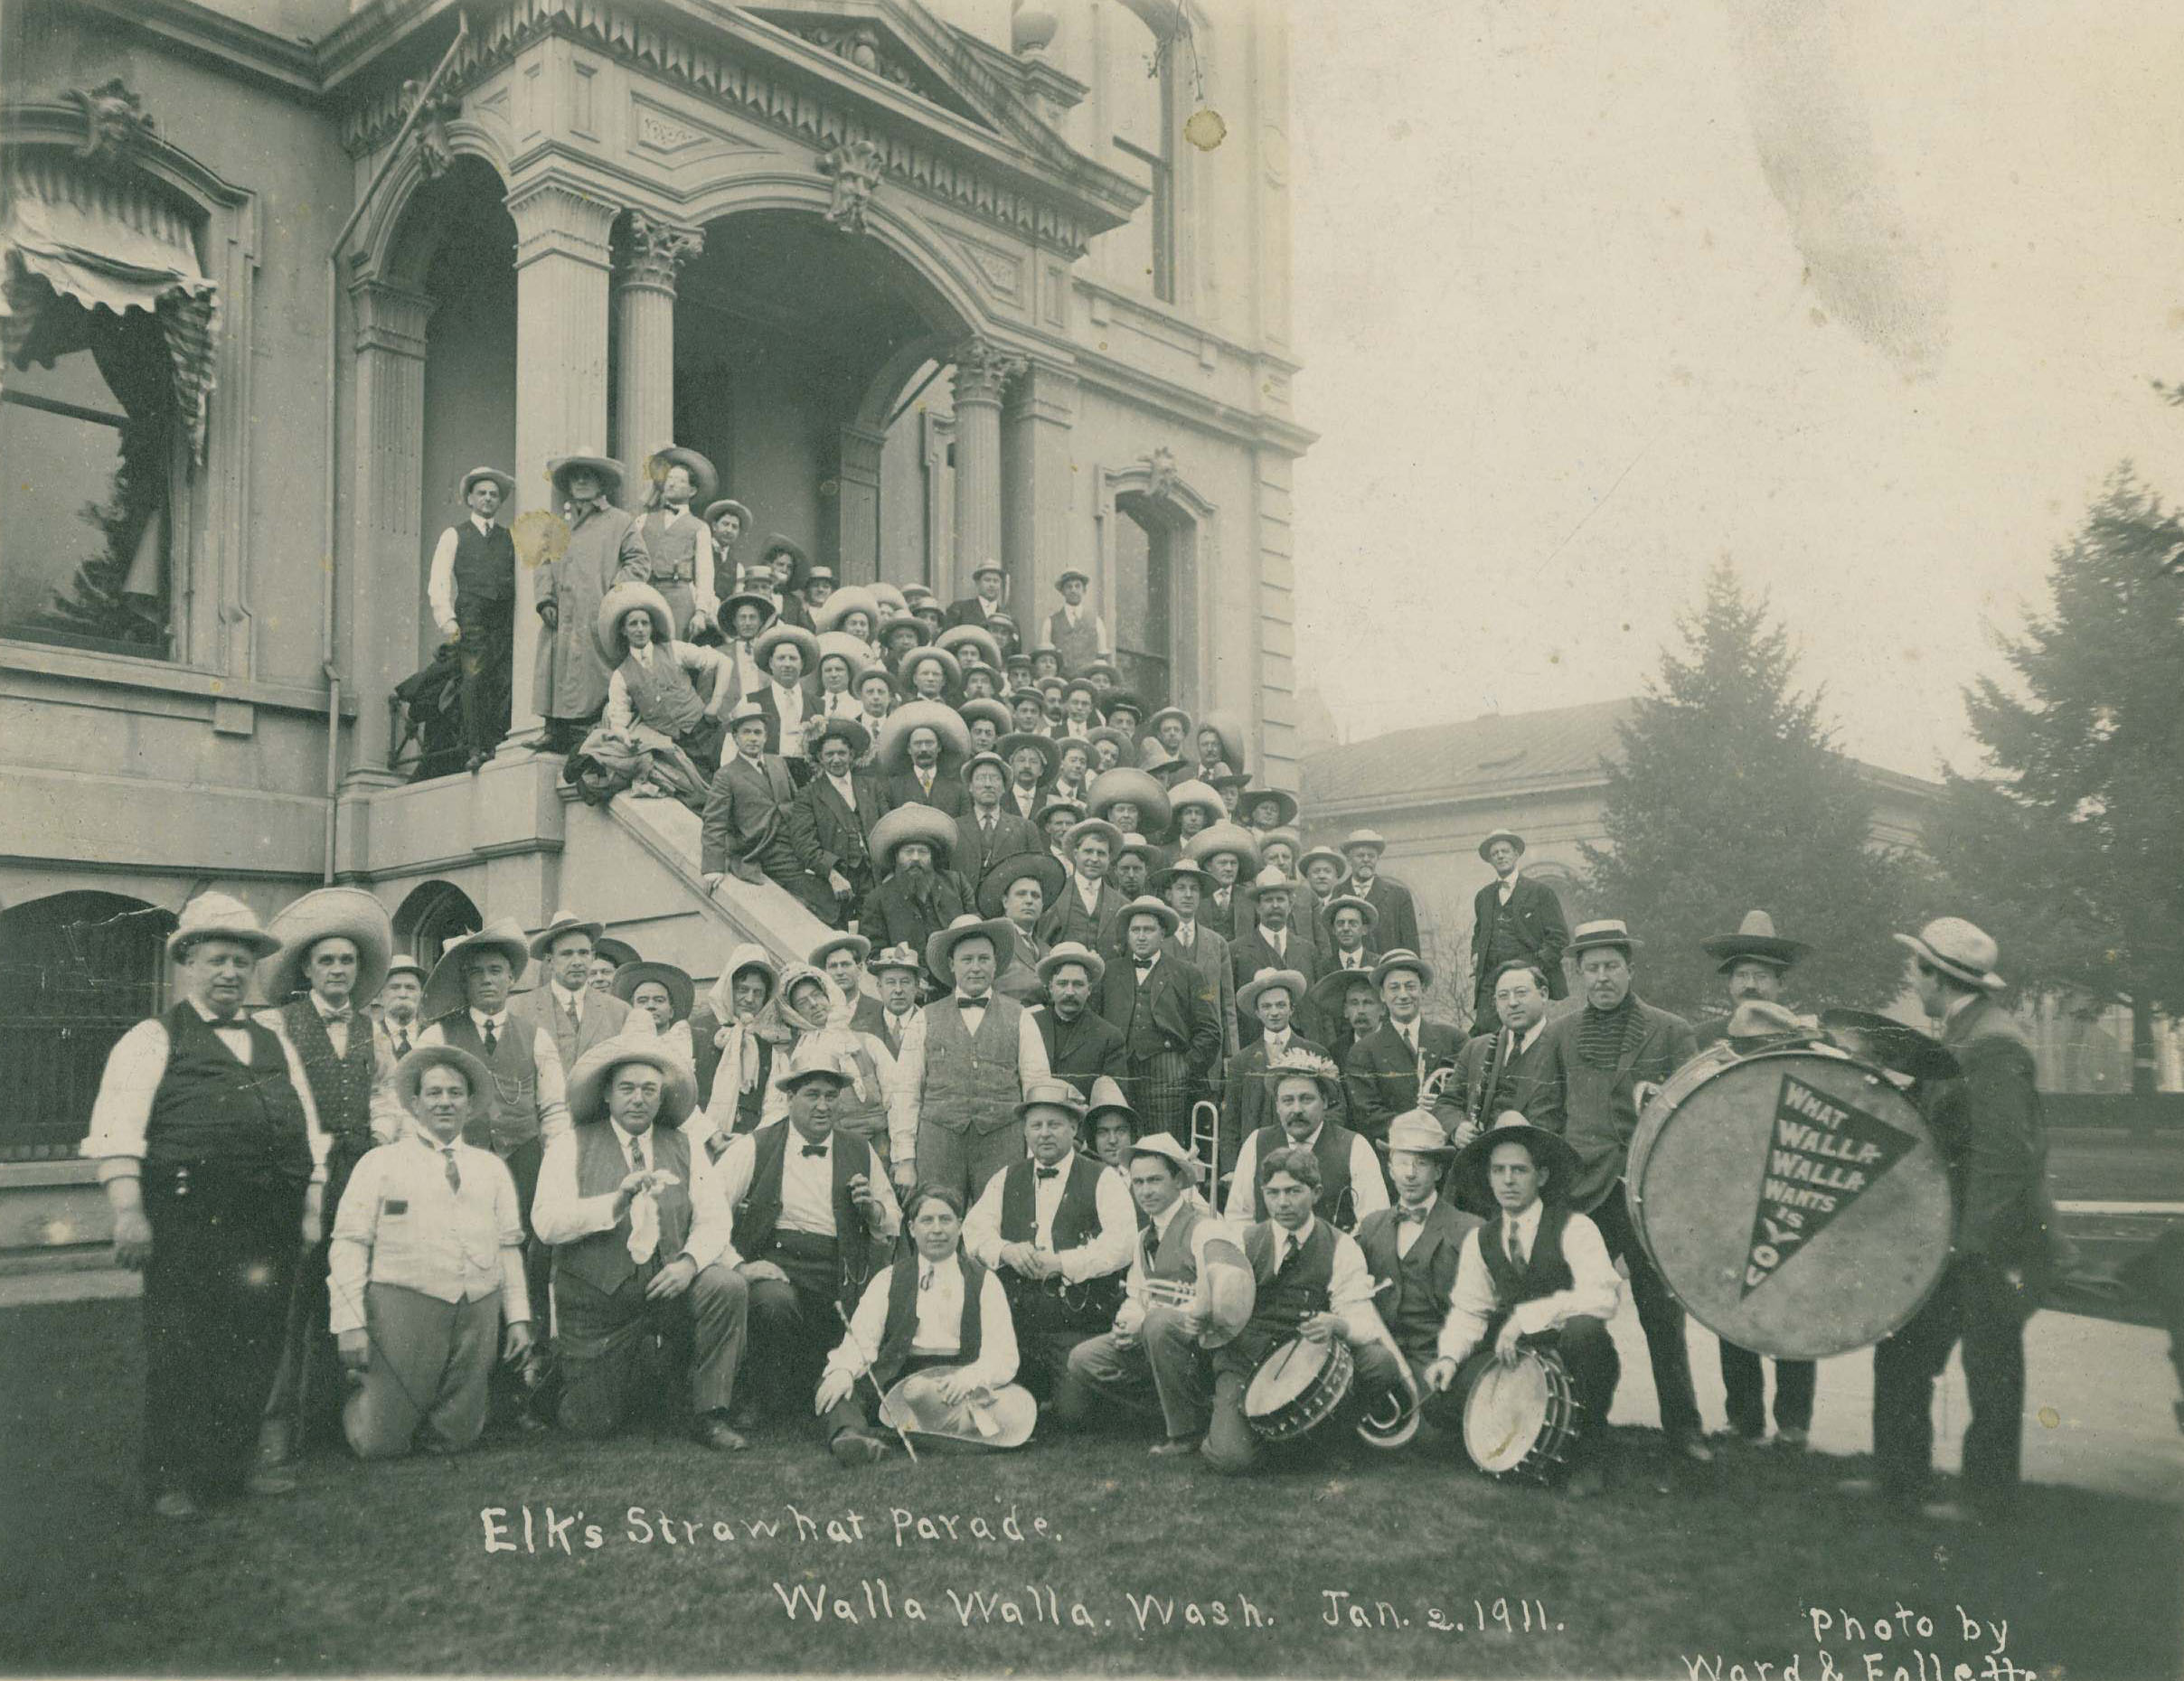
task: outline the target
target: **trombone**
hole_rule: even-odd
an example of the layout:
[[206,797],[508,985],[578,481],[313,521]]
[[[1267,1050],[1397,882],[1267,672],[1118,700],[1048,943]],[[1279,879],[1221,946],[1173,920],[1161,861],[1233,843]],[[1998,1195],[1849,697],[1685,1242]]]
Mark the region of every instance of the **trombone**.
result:
[[1220,1189],[1220,1161],[1219,1142],[1221,1110],[1219,1103],[1209,1098],[1197,1101],[1191,1107],[1190,1149],[1200,1158],[1204,1169],[1204,1179],[1210,1202],[1218,1207]]

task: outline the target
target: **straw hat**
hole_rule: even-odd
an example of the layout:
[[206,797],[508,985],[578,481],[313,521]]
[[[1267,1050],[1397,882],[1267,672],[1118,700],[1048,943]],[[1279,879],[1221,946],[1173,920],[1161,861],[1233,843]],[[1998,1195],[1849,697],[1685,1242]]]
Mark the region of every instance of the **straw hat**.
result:
[[1943,917],[1928,922],[1916,935],[1896,934],[1893,937],[1936,969],[1972,986],[1991,991],[2000,991],[2007,983],[1995,969],[2000,955],[1996,941],[1975,925],[1960,917]]
[[1115,850],[1120,846],[1123,837],[1121,831],[1111,823],[1101,818],[1091,817],[1076,823],[1064,835],[1064,847],[1072,854],[1083,839],[1095,836],[1105,838],[1109,847],[1111,859]]
[[[1203,1177],[1204,1165],[1197,1156],[1171,1134],[1163,1132],[1139,1138],[1128,1147],[1128,1156],[1147,1155],[1169,1161],[1194,1184]],[[1087,1125],[1101,1111],[1096,1104],[1087,1114]],[[1120,1111],[1134,1120],[1134,1113],[1125,1104],[1119,1104]]]
[[966,662],[966,651],[976,653],[979,663],[997,669],[1003,662],[1000,641],[990,630],[977,625],[961,625],[944,629],[934,639],[933,646],[937,650],[949,653],[959,662]]
[[1165,718],[1173,718],[1182,722],[1187,738],[1193,729],[1193,721],[1190,714],[1182,708],[1172,705],[1157,709],[1144,720],[1144,728],[1148,734],[1157,736],[1160,724]]
[[1133,922],[1141,915],[1152,915],[1159,923],[1164,934],[1173,934],[1181,920],[1175,910],[1163,900],[1147,892],[1131,899],[1117,915],[1115,925],[1118,934],[1125,934]]
[[191,946],[211,938],[235,941],[251,948],[260,961],[280,950],[282,942],[263,930],[254,912],[238,899],[221,892],[209,891],[193,897],[182,909],[175,930],[166,939],[165,949],[169,961],[181,961]]
[[865,612],[876,632],[882,615],[880,601],[868,588],[859,586],[845,586],[834,591],[813,615],[817,629],[823,634],[837,629],[850,612],[861,611]]
[[1203,866],[1192,859],[1185,858],[1163,869],[1150,878],[1147,886],[1153,891],[1164,894],[1177,880],[1186,879],[1195,881],[1204,893],[1211,893],[1219,885]]
[[1776,936],[1771,916],[1763,910],[1753,910],[1745,916],[1736,934],[1711,937],[1701,942],[1702,950],[1718,962],[1720,972],[1727,972],[1740,963],[1756,962],[1784,972],[1792,966],[1810,949],[1806,944]]
[[1271,968],[1259,969],[1253,979],[1236,991],[1236,1006],[1240,1017],[1254,1012],[1258,999],[1267,991],[1278,989],[1288,992],[1294,1008],[1302,1008],[1309,1000],[1309,984],[1304,973],[1296,970]]
[[664,646],[673,638],[673,615],[664,597],[649,584],[627,580],[611,587],[601,598],[595,623],[595,643],[609,666],[618,665],[627,652],[621,626],[627,613],[642,608],[652,622],[654,643]]
[[382,984],[400,974],[412,974],[418,978],[420,987],[428,977],[428,972],[423,964],[413,957],[407,954],[398,954],[391,958]]
[[892,869],[900,845],[914,840],[928,843],[934,850],[936,869],[946,868],[952,858],[961,835],[954,819],[932,806],[914,802],[890,811],[875,824],[867,841],[875,871],[883,877]]
[[1156,778],[1142,770],[1124,764],[1097,774],[1087,790],[1087,804],[1093,816],[1103,816],[1116,801],[1133,801],[1139,806],[1140,830],[1148,834],[1163,832],[1171,822],[1172,804],[1167,791]]
[[549,953],[554,942],[568,933],[581,933],[596,944],[603,933],[603,925],[600,922],[583,919],[565,910],[557,913],[548,925],[532,936],[529,943],[529,954],[534,958],[543,958]]
[[841,657],[847,663],[852,683],[873,662],[874,656],[870,647],[850,633],[830,629],[821,633],[815,639],[812,671],[815,673],[819,665],[828,657]]
[[678,966],[657,961],[638,961],[622,963],[615,972],[611,989],[613,995],[626,1003],[634,1003],[634,994],[640,985],[653,981],[664,984],[669,994],[672,1019],[678,1021],[688,1019],[695,1000],[694,983],[688,972]]
[[1525,853],[1526,846],[1524,837],[1511,830],[1501,829],[1492,832],[1483,839],[1476,849],[1483,861],[1487,861],[1488,851],[1498,843],[1506,842],[1511,845],[1520,858]]
[[1428,1111],[1412,1110],[1394,1117],[1389,1123],[1386,1138],[1387,1147],[1391,1153],[1398,1150],[1432,1157],[1453,1157],[1458,1150],[1442,1123]]
[[819,1035],[804,1037],[794,1047],[786,1070],[776,1077],[776,1084],[785,1091],[793,1093],[809,1081],[816,1078],[830,1080],[839,1088],[854,1083],[854,1075],[842,1066],[840,1061],[819,1042]]
[[1339,850],[1326,843],[1321,843],[1304,850],[1296,859],[1298,871],[1301,877],[1309,862],[1320,859],[1325,859],[1333,863],[1339,871],[1338,880],[1347,878],[1351,872],[1349,862]]
[[1001,959],[1014,949],[1013,929],[1007,921],[966,915],[956,917],[948,926],[931,934],[926,945],[927,966],[933,975],[949,984],[953,984],[952,959],[957,946],[968,939],[984,935],[992,942],[998,964]]
[[1214,857],[1225,853],[1235,854],[1239,859],[1239,880],[1256,876],[1260,867],[1260,856],[1257,840],[1248,830],[1232,822],[1219,821],[1200,831],[1185,843],[1186,856],[1195,862],[1205,863]]
[[1246,786],[1238,806],[1247,816],[1255,814],[1257,807],[1265,802],[1273,801],[1276,804],[1277,813],[1270,828],[1288,827],[1295,822],[1299,809],[1295,796],[1284,790]]
[[667,473],[675,466],[682,466],[690,476],[693,489],[689,506],[698,509],[713,501],[718,486],[718,474],[711,460],[694,449],[672,446],[655,452],[645,464],[644,475],[654,485],[663,485]]
[[804,672],[815,672],[819,653],[819,645],[815,635],[799,626],[777,621],[756,638],[753,644],[753,657],[762,671],[770,671],[771,654],[784,642],[795,645],[802,656]]
[[266,972],[265,981],[268,999],[278,1005],[308,986],[306,970],[313,946],[323,938],[340,937],[353,941],[358,952],[358,972],[352,996],[358,1004],[368,1002],[381,991],[391,959],[393,934],[390,916],[376,897],[362,888],[329,886],[306,893],[274,915],[268,934],[281,945]]
[[[1369,850],[1377,858],[1387,850],[1388,841],[1377,831],[1367,828],[1351,831],[1342,843],[1341,850],[1345,856],[1353,850]],[[1247,800],[1257,797],[1256,794],[1247,794]]]
[[739,519],[740,530],[748,530],[752,523],[752,516],[749,510],[740,502],[730,498],[713,501],[704,507],[702,517],[710,527],[724,513],[732,513]]
[[973,751],[966,725],[954,708],[937,700],[909,700],[889,714],[880,726],[877,762],[883,775],[890,775],[908,771],[908,737],[918,728],[930,728],[937,733],[940,748],[937,767],[938,775],[954,776]]
[[416,1047],[398,1062],[392,1075],[396,1094],[402,1106],[416,1113],[423,1075],[435,1066],[455,1067],[465,1075],[473,1102],[487,1091],[492,1076],[485,1064],[475,1055],[457,1047],[438,1044]]
[[1055,905],[1068,878],[1062,864],[1050,851],[1019,853],[1000,860],[986,873],[978,889],[978,909],[988,918],[1003,919],[1004,897],[1017,881],[1026,878],[1036,879],[1041,887],[1044,906]]
[[618,502],[626,476],[626,471],[619,462],[602,454],[581,452],[549,461],[549,474],[556,504],[571,499],[566,482],[575,471],[589,469],[601,482],[601,494],[610,502]]
[[515,479],[512,474],[489,466],[478,466],[470,470],[462,476],[459,488],[459,499],[466,502],[470,489],[481,479],[494,482],[499,488],[504,501],[514,493]]
[[1063,585],[1073,579],[1087,586],[1091,583],[1090,576],[1081,569],[1074,567],[1064,568],[1055,580],[1054,587],[1059,594]]
[[1417,953],[1404,948],[1396,948],[1383,953],[1371,972],[1374,985],[1380,988],[1390,974],[1406,971],[1416,973],[1419,978],[1422,989],[1430,989],[1435,980],[1435,972],[1431,965]]
[[1618,919],[1600,919],[1578,924],[1566,947],[1566,951],[1573,956],[1590,949],[1620,949],[1628,956],[1633,954],[1641,943],[1631,934],[1624,921]]
[[1093,988],[1097,990],[1104,978],[1106,964],[1101,954],[1078,942],[1062,942],[1050,949],[1036,964],[1036,972],[1042,985],[1050,984],[1052,977],[1060,968],[1073,964],[1081,965],[1086,969]]
[[664,1088],[656,1123],[679,1127],[697,1103],[696,1080],[692,1067],[664,1039],[651,1032],[648,1019],[641,1034],[628,1033],[600,1044],[579,1056],[567,1079],[567,1102],[572,1121],[578,1125],[606,1119],[605,1101],[609,1076],[620,1066],[636,1061],[660,1072]]
[[1059,1108],[1069,1115],[1073,1122],[1080,1122],[1086,1118],[1087,1107],[1085,1097],[1075,1085],[1065,1080],[1050,1077],[1031,1082],[1024,1089],[1023,1100],[1017,1107],[1016,1113],[1019,1120],[1024,1119],[1034,1108]]
[[467,1000],[462,977],[462,963],[469,956],[483,952],[497,952],[510,963],[512,983],[522,980],[530,962],[529,943],[519,925],[511,917],[503,917],[446,945],[425,986],[420,1004],[420,1018],[428,1021],[464,1009]]
[[935,646],[914,649],[905,654],[899,668],[899,674],[906,689],[913,684],[917,671],[923,664],[935,663],[942,672],[944,689],[953,690],[960,688],[962,667],[956,656],[946,649]]

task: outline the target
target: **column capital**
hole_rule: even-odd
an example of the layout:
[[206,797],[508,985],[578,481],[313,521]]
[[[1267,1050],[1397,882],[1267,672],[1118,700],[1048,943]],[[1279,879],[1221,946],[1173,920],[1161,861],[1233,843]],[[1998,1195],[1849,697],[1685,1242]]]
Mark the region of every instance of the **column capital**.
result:
[[1009,383],[1024,373],[1029,365],[1024,358],[1008,353],[984,338],[973,336],[958,346],[955,353],[955,395],[957,402],[984,403],[998,406]]
[[704,239],[702,230],[674,226],[635,210],[626,219],[617,254],[616,281],[618,289],[648,288],[673,296],[681,266],[702,251]]
[[581,183],[549,174],[511,188],[505,202],[518,230],[514,266],[520,269],[547,256],[568,257],[605,269],[610,266],[610,228],[622,209]]
[[426,328],[436,302],[430,296],[382,280],[370,279],[352,284],[349,292],[355,320],[354,349],[357,352],[385,352],[419,361],[426,355]]

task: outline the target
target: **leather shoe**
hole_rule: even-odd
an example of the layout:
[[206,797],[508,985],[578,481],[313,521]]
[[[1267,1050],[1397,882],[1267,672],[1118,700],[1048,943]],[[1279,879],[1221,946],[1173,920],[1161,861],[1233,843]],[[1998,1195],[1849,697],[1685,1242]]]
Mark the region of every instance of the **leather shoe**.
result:
[[733,1429],[725,1416],[712,1413],[701,1419],[694,1431],[695,1439],[702,1445],[715,1451],[734,1452],[747,1451],[748,1444],[745,1437]]
[[152,1510],[155,1516],[168,1520],[183,1521],[197,1519],[202,1516],[202,1509],[194,1498],[184,1489],[170,1488],[158,1495],[152,1503]]
[[884,1445],[876,1438],[861,1431],[851,1429],[836,1432],[830,1443],[830,1451],[836,1460],[846,1466],[870,1465],[878,1461],[884,1454]]
[[285,1496],[296,1492],[297,1486],[296,1479],[284,1471],[262,1466],[249,1473],[245,1483],[246,1492],[253,1497],[261,1498]]
[[1161,1458],[1190,1456],[1197,1453],[1202,1438],[1199,1437],[1174,1438],[1171,1436],[1149,1449],[1150,1456]]

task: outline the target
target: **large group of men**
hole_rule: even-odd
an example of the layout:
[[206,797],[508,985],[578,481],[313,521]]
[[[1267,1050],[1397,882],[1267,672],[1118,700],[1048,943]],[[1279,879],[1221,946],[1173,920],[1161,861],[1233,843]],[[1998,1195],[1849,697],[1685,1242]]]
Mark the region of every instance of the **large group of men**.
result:
[[[802,959],[738,945],[706,988],[570,912],[532,931],[503,918],[414,962],[369,892],[328,887],[260,918],[219,891],[192,899],[169,942],[175,1001],[114,1047],[85,1142],[113,1206],[117,1259],[146,1272],[145,1487],[157,1512],[180,1518],[228,1494],[287,1492],[296,1455],[341,1442],[362,1459],[465,1449],[490,1427],[604,1436],[663,1409],[712,1450],[739,1451],[756,1426],[797,1422],[852,1465],[920,1438],[1003,1449],[1052,1429],[1144,1428],[1154,1453],[1232,1470],[1358,1434],[1463,1451],[1464,1411],[1485,1374],[1550,1354],[1583,1420],[1558,1479],[1580,1497],[1604,1486],[1620,1362],[1606,1328],[1628,1287],[1643,1330],[1671,1463],[1710,1461],[1679,1301],[1635,1227],[1623,1181],[1642,1110],[1706,1044],[1738,1041],[1740,1012],[1701,1029],[1638,996],[1639,939],[1619,920],[1568,925],[1511,831],[1486,837],[1472,938],[1469,1028],[1435,1018],[1414,902],[1370,830],[1307,848],[1294,795],[1251,784],[1238,729],[1127,693],[1079,572],[1025,648],[988,565],[963,602],[883,586],[843,588],[781,538],[744,569],[732,554],[748,515],[692,451],[656,455],[645,513],[620,510],[620,466],[588,455],[552,464],[569,532],[541,568],[539,704],[589,792],[654,788],[703,811],[705,880],[777,883],[829,927]],[[2018,1483],[2023,1321],[2042,1265],[2045,1149],[2029,1046],[2002,1009],[1993,941],[1950,917],[1910,935],[1907,979],[1953,1056],[1901,1076],[1948,1155],[1959,1213],[1942,1284],[1875,1353],[1876,1492],[1910,1511],[1929,1499],[1933,1381],[1961,1342],[1972,1408],[1963,1494],[1985,1517],[2006,1511]],[[480,468],[432,568],[433,610],[462,651],[474,763],[505,729],[511,540],[494,519],[508,475]],[[1733,1008],[1779,1029],[1784,981],[1803,952],[1757,912],[1709,944]],[[1253,1397],[1274,1366],[1334,1359],[1355,1376],[1341,1427],[1284,1439]],[[1733,1435],[1767,1440],[1765,1361],[1724,1341],[1719,1367]],[[1812,1425],[1814,1366],[1775,1361],[1773,1442],[1802,1449]]]

